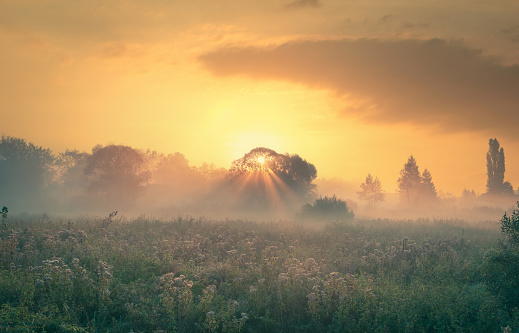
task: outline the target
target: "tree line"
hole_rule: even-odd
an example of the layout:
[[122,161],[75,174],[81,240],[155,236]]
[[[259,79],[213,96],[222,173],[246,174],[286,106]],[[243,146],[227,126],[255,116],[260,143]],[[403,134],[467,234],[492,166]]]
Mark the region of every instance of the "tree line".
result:
[[32,207],[44,208],[60,202],[78,210],[93,207],[105,209],[134,207],[135,203],[168,206],[180,205],[187,206],[195,204],[232,209],[270,209],[285,205],[297,206],[314,196],[315,188],[313,181],[318,173],[315,166],[296,154],[280,154],[268,148],[256,148],[233,162],[229,170],[205,163],[199,167],[191,166],[185,156],[179,153],[165,154],[150,150],[141,150],[122,145],[95,146],[91,153],[69,150],[55,155],[50,149],[39,147],[20,138],[2,136],[0,143],[0,200],[10,207],[17,207],[19,211]]
[[[22,211],[28,207],[36,207],[40,210],[57,203],[79,209],[91,207],[118,208],[132,207],[138,199],[150,205],[189,205],[203,197],[204,204],[213,207],[225,206],[230,209],[248,209],[265,210],[283,207],[296,208],[317,198],[316,186],[313,182],[317,176],[317,167],[297,154],[281,154],[264,147],[255,148],[232,163],[229,169],[219,168],[206,163],[199,167],[191,166],[185,156],[179,153],[165,154],[150,150],[141,150],[122,145],[95,146],[90,153],[70,149],[56,155],[49,149],[34,145],[20,138],[2,136],[0,143],[0,200],[8,207],[17,207],[16,211]],[[412,207],[436,204],[439,200],[431,172],[427,169],[420,172],[416,159],[411,155],[400,172],[397,182],[397,194],[403,204]],[[487,167],[487,189],[485,195],[513,195],[514,191],[510,182],[505,180],[505,154],[497,139],[490,139],[486,157]],[[368,174],[357,193],[359,199],[367,202],[370,208],[374,208],[386,198],[379,178]],[[474,191],[465,190],[464,195],[475,195]]]
[[[410,207],[437,204],[439,197],[430,172],[427,168],[421,174],[416,159],[411,155],[400,172],[400,176],[397,181],[397,194],[401,201]],[[504,150],[500,145],[496,138],[489,140],[489,148],[486,155],[487,179],[485,196],[511,196],[515,195],[512,184],[508,181],[504,181],[505,177],[505,159]],[[359,199],[366,201],[370,207],[375,208],[376,204],[383,201],[385,194],[379,179],[368,174],[365,180],[361,185],[361,191],[357,192]],[[470,191],[465,189],[462,196],[476,196],[474,190]]]

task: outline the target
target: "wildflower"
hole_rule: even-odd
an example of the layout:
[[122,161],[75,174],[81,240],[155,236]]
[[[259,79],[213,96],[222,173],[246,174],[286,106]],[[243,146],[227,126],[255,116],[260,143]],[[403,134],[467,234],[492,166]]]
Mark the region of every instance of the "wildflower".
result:
[[42,288],[44,285],[44,281],[40,279],[36,279],[38,280],[35,280],[35,287],[38,288]]
[[317,299],[317,295],[313,292],[309,294],[306,297],[311,301],[313,301]]
[[278,277],[278,280],[281,284],[282,283],[289,281],[289,278],[287,274],[285,273],[280,273]]
[[203,290],[204,294],[214,294],[214,293],[216,290],[216,286],[214,285],[210,285],[206,287],[207,288]]

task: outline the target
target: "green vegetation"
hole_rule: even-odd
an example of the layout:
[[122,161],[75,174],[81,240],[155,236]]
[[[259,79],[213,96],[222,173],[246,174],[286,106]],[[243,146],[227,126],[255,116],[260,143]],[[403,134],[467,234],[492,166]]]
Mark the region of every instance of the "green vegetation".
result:
[[167,222],[142,218],[127,221],[113,213],[106,219],[85,218],[63,221],[41,218],[33,221],[9,219],[8,230],[3,230],[0,242],[0,326],[8,331],[35,332],[350,332],[499,332],[508,327],[514,330],[519,328],[518,294],[519,255],[514,246],[502,243],[498,222],[472,225],[467,222],[450,220],[421,220],[413,221],[369,220],[313,226],[287,222],[261,223],[246,221],[207,221],[202,219],[182,218]]
[[345,201],[337,198],[335,195],[331,197],[321,197],[312,204],[306,204],[302,206],[298,216],[303,219],[307,220],[326,221],[345,221],[354,219],[354,214]]

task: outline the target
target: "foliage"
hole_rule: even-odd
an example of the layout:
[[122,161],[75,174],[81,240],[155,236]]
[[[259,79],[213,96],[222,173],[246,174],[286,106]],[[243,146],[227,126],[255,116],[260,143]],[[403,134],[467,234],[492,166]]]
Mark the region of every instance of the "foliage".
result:
[[421,181],[422,187],[422,193],[423,197],[427,200],[434,200],[438,198],[436,188],[433,182],[432,177],[428,169],[424,169],[424,170],[421,177],[422,183]]
[[331,221],[341,221],[350,220],[354,218],[354,213],[348,206],[346,202],[338,198],[334,195],[335,196],[329,197],[325,196],[318,199],[312,204],[307,204],[303,205],[299,213],[300,218],[309,219]]
[[486,155],[487,165],[487,182],[486,186],[488,194],[502,194],[513,195],[513,187],[508,181],[504,182],[505,166],[505,160],[504,151],[502,147],[500,149],[500,145],[497,139],[489,139],[489,149]]
[[368,174],[365,180],[361,185],[362,191],[358,192],[357,193],[360,199],[368,201],[370,207],[375,208],[376,203],[384,200],[385,193],[383,192],[382,187],[380,181],[377,177],[373,178],[372,174]]
[[[490,291],[499,297],[506,307],[506,313],[514,319],[514,325],[519,325],[519,310],[518,308],[519,300],[519,210],[515,208],[511,215],[504,214],[501,220],[501,231],[507,238],[508,242],[500,244],[499,248],[489,251],[486,255],[485,276],[485,281]],[[519,208],[519,201],[517,204]]]
[[0,196],[4,198],[10,206],[15,206],[30,203],[34,203],[45,187],[52,180],[52,166],[54,157],[51,151],[27,142],[23,139],[7,136],[2,136],[0,143],[0,185]]
[[513,210],[512,215],[507,215],[505,211],[505,213],[501,220],[501,229],[503,233],[507,236],[510,242],[514,245],[519,245],[519,202],[517,202],[518,208]]
[[418,166],[414,157],[411,155],[401,171],[399,179],[397,180],[398,186],[397,192],[401,200],[405,201],[408,205],[413,206],[421,204],[425,204],[435,202],[437,199],[437,192],[430,173],[426,168],[422,174],[420,174]]
[[407,204],[415,203],[418,197],[420,190],[421,180],[421,176],[416,161],[412,155],[411,155],[406,163],[400,173],[400,177],[397,182],[398,184],[398,193],[401,199],[406,200]]
[[113,219],[109,228],[99,228],[103,219],[80,219],[73,221],[13,220],[11,234],[0,240],[0,298],[3,304],[0,310],[0,326],[7,331],[88,332],[311,332],[499,331],[501,327],[518,328],[512,311],[508,312],[502,297],[483,285],[483,253],[496,245],[498,230],[480,229],[460,221],[419,221],[362,220],[346,224],[322,225],[318,230],[290,222],[258,223],[247,221],[208,221],[201,219],[181,218],[171,221],[160,221],[141,218],[133,220]]
[[142,154],[129,146],[115,145],[109,145],[105,147],[96,147],[89,158],[84,172],[88,182],[87,189],[89,193],[108,199],[112,202],[117,202],[120,204],[127,205],[133,203],[137,197],[141,194],[151,175],[145,167],[144,160]]
[[302,158],[298,155],[280,154],[268,148],[259,147],[252,150],[241,158],[233,161],[226,178],[231,187],[241,189],[238,195],[242,205],[251,208],[255,205],[260,209],[271,208],[278,205],[294,204],[294,201],[300,204],[299,201],[312,197],[315,186],[312,182],[316,178],[317,174],[315,166]]
[[82,178],[85,167],[90,155],[87,153],[76,150],[67,150],[59,154],[56,159],[54,165],[54,175],[55,177],[54,182],[60,185],[64,185],[68,188],[82,187]]

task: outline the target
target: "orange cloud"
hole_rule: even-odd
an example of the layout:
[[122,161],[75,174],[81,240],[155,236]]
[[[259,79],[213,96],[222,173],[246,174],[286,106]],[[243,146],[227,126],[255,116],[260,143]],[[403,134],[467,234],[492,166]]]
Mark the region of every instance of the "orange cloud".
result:
[[469,48],[460,42],[450,42],[438,39],[424,40],[397,40],[361,39],[355,40],[330,40],[290,42],[270,48],[248,47],[228,47],[203,55],[199,59],[205,68],[217,76],[244,76],[256,79],[271,79],[297,82],[309,87],[333,91],[338,97],[349,101],[352,106],[344,109],[344,114],[353,115],[369,122],[384,123],[405,122],[424,126],[434,125],[441,129],[451,131],[487,131],[516,140],[519,136],[516,125],[519,120],[519,65],[503,66],[498,59],[483,56],[481,51]]

